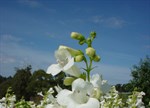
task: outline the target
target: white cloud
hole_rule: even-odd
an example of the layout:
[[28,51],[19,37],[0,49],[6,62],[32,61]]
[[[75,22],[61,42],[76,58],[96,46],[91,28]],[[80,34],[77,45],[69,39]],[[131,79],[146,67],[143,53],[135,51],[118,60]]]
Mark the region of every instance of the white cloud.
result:
[[121,19],[114,17],[110,17],[112,18],[108,18],[105,23],[106,23],[107,26],[114,28],[121,28],[125,25],[125,21]]
[[[54,58],[53,54],[50,53],[52,52],[36,50],[30,47],[22,45],[21,42],[23,41],[18,41],[22,39],[11,35],[1,35],[0,48],[0,65],[1,71],[0,69],[0,74],[7,76],[15,74],[14,73],[14,67],[20,67],[28,65],[32,65],[33,69],[45,69],[46,71],[47,67],[52,63],[50,62],[54,62]],[[7,37],[4,37],[5,36]]]
[[126,67],[113,65],[107,64],[98,64],[100,63],[92,65],[97,67],[94,69],[93,70],[91,73],[91,74],[100,73],[103,77],[103,79],[108,81],[108,83],[113,85],[116,84],[121,84],[128,83],[128,82],[131,78],[130,73],[131,73],[130,69]]
[[22,40],[21,38],[12,36],[13,35],[8,34],[4,34],[0,36],[1,37],[1,41],[9,42],[13,41],[11,42],[18,42]]
[[3,55],[0,55],[0,63],[4,64],[15,63],[16,60],[12,57],[7,56]]
[[103,23],[104,21],[103,17],[101,16],[93,16],[92,19],[93,22],[96,23]]
[[107,18],[106,16],[106,18],[102,16],[93,16],[91,19],[92,22],[97,24],[101,24],[107,27],[114,28],[122,28],[126,23],[126,21],[120,18],[116,17],[109,17]]

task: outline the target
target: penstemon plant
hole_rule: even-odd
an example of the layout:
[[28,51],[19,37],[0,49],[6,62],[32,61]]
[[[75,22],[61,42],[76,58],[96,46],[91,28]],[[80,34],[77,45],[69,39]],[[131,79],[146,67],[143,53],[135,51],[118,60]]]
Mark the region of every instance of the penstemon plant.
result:
[[[59,46],[58,50],[55,51],[55,55],[57,63],[53,64],[48,67],[47,72],[48,74],[52,74],[54,76],[63,71],[67,74],[67,76],[64,80],[64,85],[68,86],[70,85],[72,89],[71,90],[65,89],[60,88],[62,87],[57,86],[53,88],[50,88],[44,96],[42,93],[38,93],[44,98],[42,99],[40,104],[36,104],[33,102],[26,102],[26,101],[22,99],[21,101],[14,103],[15,101],[15,95],[10,95],[9,91],[6,95],[6,98],[2,98],[0,101],[0,108],[5,108],[7,105],[7,108],[60,108],[145,108],[144,103],[143,105],[142,99],[143,95],[146,95],[142,92],[138,92],[134,91],[133,94],[129,95],[127,100],[123,101],[123,100],[119,95],[118,91],[116,91],[115,87],[108,84],[107,81],[102,79],[102,75],[98,74],[95,74],[91,76],[91,72],[94,68],[93,66],[93,62],[99,62],[101,57],[97,55],[96,51],[93,47],[92,44],[94,40],[95,38],[96,40],[96,32],[91,32],[89,37],[87,38],[81,34],[76,32],[72,32],[70,37],[76,40],[77,40],[79,45],[86,45],[85,51],[83,51],[65,46],[61,45]],[[75,65],[79,62],[84,62],[86,67],[82,68],[85,72],[81,72],[81,70]],[[54,88],[57,92],[57,93],[56,97],[53,96],[54,90]]]
[[[95,50],[92,46],[92,43],[93,41],[96,37],[96,32],[91,32],[89,37],[87,39],[82,35],[78,33],[74,32],[72,32],[71,35],[72,38],[78,40],[80,45],[87,44],[87,48],[85,50],[86,55],[88,56],[89,62],[87,60],[86,56],[82,55],[83,58],[79,59],[79,61],[83,61],[82,60],[85,62],[86,66],[86,68],[83,68],[85,71],[87,75],[87,80],[90,81],[90,73],[92,69],[93,69],[92,64],[93,61],[97,62],[100,61],[100,58],[97,54],[96,56],[96,51]],[[76,58],[78,57],[79,56],[75,57]],[[75,60],[78,61],[76,59]]]

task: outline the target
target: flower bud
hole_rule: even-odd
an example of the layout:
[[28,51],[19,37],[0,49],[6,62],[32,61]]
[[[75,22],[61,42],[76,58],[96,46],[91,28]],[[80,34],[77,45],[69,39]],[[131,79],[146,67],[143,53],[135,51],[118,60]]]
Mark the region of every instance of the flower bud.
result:
[[96,38],[96,32],[91,32],[90,34],[93,39]]
[[88,45],[91,45],[92,41],[91,38],[87,38],[87,41],[86,41]]
[[89,47],[86,49],[86,53],[89,57],[93,58],[95,55],[95,49],[91,47]]
[[99,62],[101,58],[100,57],[100,56],[95,55],[93,59],[95,62]]
[[83,61],[84,57],[83,55],[77,55],[79,56],[75,56],[75,62],[79,62]]
[[76,50],[72,48],[65,46],[61,45],[60,47],[59,45],[59,49],[65,49],[73,56],[82,55],[83,54],[82,51],[78,50]]
[[71,34],[71,38],[78,40],[84,40],[84,36],[81,34],[76,32],[72,32]]
[[72,82],[76,79],[72,77],[67,77],[65,78],[63,84],[64,82],[64,85],[68,86],[72,84]]

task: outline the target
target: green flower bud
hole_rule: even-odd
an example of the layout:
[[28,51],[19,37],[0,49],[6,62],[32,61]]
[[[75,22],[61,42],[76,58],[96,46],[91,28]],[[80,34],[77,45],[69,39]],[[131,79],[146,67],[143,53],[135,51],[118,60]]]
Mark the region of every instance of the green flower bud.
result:
[[83,35],[79,33],[76,32],[72,32],[71,34],[71,38],[78,40],[84,40],[85,39]]
[[64,85],[68,86],[72,84],[72,82],[76,79],[72,77],[67,77],[65,78],[63,84],[64,82]]
[[87,38],[87,41],[86,41],[88,45],[91,45],[92,41],[91,38]]
[[90,35],[93,39],[96,38],[96,32],[91,32]]
[[79,56],[75,56],[75,62],[79,62],[83,61],[84,57],[83,55],[77,55]]
[[101,58],[100,57],[100,56],[95,55],[93,59],[95,62],[99,62]]
[[89,47],[86,49],[86,53],[89,57],[93,58],[95,55],[95,49],[91,47]]
[[72,56],[83,55],[83,52],[79,50],[74,49],[66,46],[61,45],[60,47],[59,45],[59,49],[66,49]]

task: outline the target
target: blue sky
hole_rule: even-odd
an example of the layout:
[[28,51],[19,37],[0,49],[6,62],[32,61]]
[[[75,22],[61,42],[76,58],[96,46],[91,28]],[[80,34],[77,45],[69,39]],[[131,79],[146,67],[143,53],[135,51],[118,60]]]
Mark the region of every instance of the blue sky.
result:
[[127,83],[131,78],[131,70],[133,65],[138,64],[141,58],[145,58],[145,56],[150,54],[150,0],[0,0],[0,75],[7,76],[14,75],[15,73],[14,67],[18,67],[21,68],[31,64],[33,68],[33,71],[40,68],[46,70],[49,65],[56,62],[54,56],[54,52],[58,47],[60,45],[66,45],[72,47],[76,49],[84,49],[86,46],[79,46],[76,41],[71,39],[70,35],[73,31],[81,33],[85,36],[88,36],[91,31],[97,31],[97,37],[93,44],[93,46],[101,57],[102,58],[100,63],[93,64],[99,67],[92,72],[95,73],[100,73],[103,75],[104,79],[108,80],[111,84],[123,83]]

